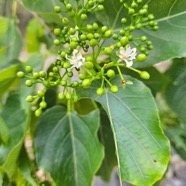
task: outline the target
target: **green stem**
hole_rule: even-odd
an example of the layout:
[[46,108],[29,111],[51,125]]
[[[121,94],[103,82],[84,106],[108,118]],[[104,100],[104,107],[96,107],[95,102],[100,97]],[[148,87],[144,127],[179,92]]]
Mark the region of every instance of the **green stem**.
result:
[[124,80],[124,78],[118,65],[116,65],[118,72],[120,76],[121,80]]
[[13,1],[12,10],[12,17],[16,17],[17,7],[17,0],[15,0]]
[[139,75],[141,72],[141,71],[132,67],[126,67],[129,69],[133,71],[138,73]]
[[114,22],[113,23],[112,28],[113,30],[118,20],[120,14],[123,8],[123,7],[122,5],[116,15]]

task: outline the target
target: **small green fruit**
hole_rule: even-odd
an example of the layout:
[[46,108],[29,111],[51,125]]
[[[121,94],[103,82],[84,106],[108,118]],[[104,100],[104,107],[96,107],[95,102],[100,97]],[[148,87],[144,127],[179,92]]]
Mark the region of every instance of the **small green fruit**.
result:
[[30,95],[28,97],[27,95],[26,101],[28,102],[32,102],[34,99],[34,97]]
[[20,71],[18,72],[17,73],[17,77],[20,78],[24,78],[25,74],[24,72]]
[[39,106],[41,107],[39,108],[46,108],[47,107],[47,103],[45,101],[41,101],[43,102],[40,102]]
[[56,6],[55,5],[54,10],[56,13],[60,13],[61,11],[61,7],[60,6]]
[[95,39],[91,39],[90,41],[90,45],[91,47],[95,47],[97,44],[97,40]]
[[119,90],[117,85],[112,85],[110,88],[111,92],[115,93],[119,92],[117,91]]
[[120,42],[122,46],[126,46],[127,45],[129,41],[128,37],[125,36],[121,38],[120,41]]
[[31,87],[33,84],[34,83],[30,80],[26,80],[25,84],[26,86]]
[[104,94],[104,88],[101,87],[97,89],[96,92],[97,95],[100,96]]
[[41,116],[42,112],[42,109],[40,108],[36,110],[35,113],[36,118],[37,117]]
[[86,62],[85,67],[90,70],[94,68],[94,64],[91,62]]
[[148,72],[144,71],[143,71],[140,73],[140,77],[143,79],[149,79],[150,78],[150,74]]
[[106,74],[109,78],[113,77],[115,75],[115,71],[111,69],[109,69]]
[[142,53],[141,55],[140,53],[137,57],[137,61],[142,62],[146,60],[147,56],[146,55]]
[[33,69],[32,66],[26,66],[25,68],[26,72],[31,73],[32,73]]
[[89,79],[84,79],[82,82],[82,87],[84,88],[88,88],[91,84],[91,80]]

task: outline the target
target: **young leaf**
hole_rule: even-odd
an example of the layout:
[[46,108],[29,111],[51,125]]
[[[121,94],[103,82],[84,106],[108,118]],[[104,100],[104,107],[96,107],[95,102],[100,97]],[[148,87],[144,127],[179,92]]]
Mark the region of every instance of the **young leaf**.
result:
[[156,106],[152,95],[151,94],[149,89],[141,82],[133,78],[125,76],[125,78],[133,82],[133,85],[122,85],[120,77],[116,75],[116,77],[112,79],[111,83],[119,86],[119,90],[118,93],[113,94],[110,90],[106,89],[105,94],[100,97],[95,94],[96,90],[100,84],[94,85],[89,89],[78,92],[83,97],[91,97],[100,103],[106,111],[108,115],[110,120],[114,138],[116,152],[118,163],[119,172],[121,179],[129,182],[135,185],[146,186],[150,186],[162,177],[166,170],[169,159],[170,149],[168,140],[163,133],[159,125],[160,123]]
[[97,137],[97,133],[99,125],[99,114],[98,110],[92,112],[86,115],[81,116],[74,112],[67,113],[66,109],[60,106],[55,106],[44,113],[40,120],[37,129],[36,127],[35,145],[37,161],[38,161],[40,169],[45,172],[49,172],[53,178],[57,185],[66,186],[90,186],[94,175],[98,169],[100,165],[103,158],[103,147],[99,142]]

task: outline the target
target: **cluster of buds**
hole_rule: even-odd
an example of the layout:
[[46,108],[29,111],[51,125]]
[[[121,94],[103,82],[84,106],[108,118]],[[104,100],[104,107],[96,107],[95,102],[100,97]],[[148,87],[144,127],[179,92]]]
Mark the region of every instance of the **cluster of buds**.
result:
[[[149,53],[147,50],[152,50],[152,45],[150,41],[148,41],[146,36],[136,37],[132,35],[133,30],[138,30],[144,27],[150,28],[154,30],[158,28],[153,15],[148,13],[148,5],[140,6],[142,0],[133,0],[130,6],[122,0],[120,0],[121,5],[127,9],[130,19],[124,18],[126,17],[121,18],[121,29],[119,32],[115,32],[106,25],[102,25],[98,22],[86,23],[88,12],[104,11],[104,0],[88,0],[81,4],[81,8],[78,7],[78,0],[75,8],[68,1],[60,0],[65,8],[63,10],[60,6],[55,6],[54,9],[57,14],[62,14],[62,24],[53,30],[56,37],[54,43],[58,48],[58,58],[54,63],[52,69],[48,74],[43,71],[37,72],[33,72],[32,67],[26,65],[25,72],[18,72],[17,75],[21,78],[25,77],[29,79],[24,83],[29,87],[38,83],[42,84],[43,89],[37,92],[36,96],[28,96],[26,100],[29,102],[35,102],[35,100],[40,100],[39,108],[34,112],[38,116],[42,113],[42,109],[46,108],[45,95],[47,88],[56,86],[59,87],[59,92],[58,97],[59,101],[68,100],[75,103],[78,99],[76,92],[77,87],[89,89],[93,81],[100,81],[100,86],[96,91],[97,95],[101,96],[109,86],[111,92],[116,93],[118,92],[118,85],[113,85],[110,80],[116,73],[120,75],[122,85],[124,86],[129,83],[124,78],[120,68],[127,68],[136,72],[144,79],[149,79],[150,75],[145,71],[141,71],[133,67],[133,62],[141,62],[145,61]],[[71,18],[73,14],[74,19],[70,22],[68,18],[64,17],[63,14],[68,14]]]

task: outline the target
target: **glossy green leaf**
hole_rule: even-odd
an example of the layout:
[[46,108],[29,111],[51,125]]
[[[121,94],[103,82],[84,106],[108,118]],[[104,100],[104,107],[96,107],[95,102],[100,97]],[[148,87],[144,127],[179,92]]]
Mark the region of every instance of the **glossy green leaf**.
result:
[[114,138],[116,152],[118,163],[119,172],[121,179],[129,182],[135,185],[145,186],[149,186],[151,185],[161,178],[166,170],[169,160],[169,142],[163,133],[160,127],[160,123],[156,106],[153,97],[150,92],[148,88],[141,82],[135,79],[130,77],[125,77],[129,80],[133,82],[133,85],[127,85],[126,87],[122,85],[119,76],[114,77],[111,82],[111,83],[119,86],[119,92],[115,94],[106,89],[105,94],[100,97],[96,95],[96,89],[100,86],[100,82],[94,85],[89,89],[78,92],[83,97],[91,97],[100,103],[106,111],[109,117]]
[[21,50],[22,46],[22,40],[20,32],[17,27],[16,23],[14,19],[9,19],[4,17],[0,17],[0,66],[6,65],[8,63],[14,59],[17,59]]
[[7,173],[10,178],[14,173],[18,156],[21,148],[26,130],[26,118],[25,111],[22,109],[20,101],[19,96],[18,94],[12,94],[7,100],[1,112],[0,111],[0,116],[4,121],[8,130],[9,136],[9,138],[6,144],[1,144],[0,149],[0,169],[1,169]]
[[[160,0],[162,1],[156,0],[144,0],[141,6],[148,3],[149,7],[149,13],[154,13],[155,19],[159,25],[159,31],[153,31],[145,29],[135,31],[134,34],[135,37],[146,35],[148,39],[152,41],[154,48],[150,53],[150,55],[145,63],[136,63],[135,66],[138,67],[144,67],[169,59],[177,57],[182,57],[186,56],[186,34],[185,36],[186,28],[186,9],[185,11],[186,4],[186,0]],[[120,22],[122,17],[129,17],[126,9],[118,1],[114,0],[108,0],[110,1],[105,1],[104,5],[105,9],[105,12],[98,16],[98,19],[105,24],[113,27],[118,32],[121,28],[121,24]],[[127,3],[132,3],[128,0]]]
[[92,112],[87,115],[81,116],[75,112],[71,112],[67,113],[65,108],[60,106],[56,106],[46,111],[42,116],[36,129],[35,143],[36,155],[37,160],[39,165],[39,168],[45,172],[49,172],[53,178],[57,185],[64,186],[90,186],[94,175],[98,169],[100,165],[103,158],[103,147],[99,142],[97,137],[97,133],[99,125],[99,113],[97,110]]
[[104,146],[105,153],[105,157],[104,158],[101,166],[98,172],[97,171],[97,175],[101,176],[103,180],[109,181],[110,179],[111,174],[114,167],[115,166],[117,165],[117,160],[115,152],[115,146],[114,142],[113,135],[111,128],[109,119],[106,113],[102,108],[101,110],[101,122],[99,132],[99,137],[100,141]]

